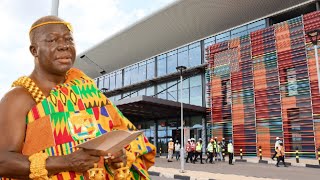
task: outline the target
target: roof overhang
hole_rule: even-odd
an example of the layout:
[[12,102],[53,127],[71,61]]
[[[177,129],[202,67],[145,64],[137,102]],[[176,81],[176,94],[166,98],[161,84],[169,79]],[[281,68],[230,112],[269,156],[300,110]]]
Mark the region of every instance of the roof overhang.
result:
[[[128,98],[113,102],[120,110],[127,117],[131,120],[153,120],[167,118],[175,118],[180,117],[181,104],[178,102],[147,96],[138,96],[136,97]],[[207,108],[188,104],[183,104],[184,116],[192,116],[197,115],[204,116],[206,113],[206,109]]]
[[101,71],[108,73],[175,48],[200,39],[238,26],[242,24],[283,12],[289,9],[316,1],[314,0],[179,0],[121,31],[86,51],[78,55],[75,66],[83,71],[93,78],[101,76]]

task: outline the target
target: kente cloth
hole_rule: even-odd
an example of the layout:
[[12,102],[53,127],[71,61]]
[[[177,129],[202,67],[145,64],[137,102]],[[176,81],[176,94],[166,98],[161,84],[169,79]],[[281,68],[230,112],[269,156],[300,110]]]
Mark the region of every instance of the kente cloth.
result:
[[[28,156],[41,151],[51,156],[58,156],[67,155],[77,150],[74,146],[113,130],[125,130],[136,131],[135,126],[118,110],[116,106],[103,95],[96,86],[94,81],[79,70],[73,68],[68,71],[65,83],[57,85],[51,90],[50,95],[39,102],[30,110],[26,118],[27,127],[25,140],[22,153]],[[141,135],[126,147],[128,158],[128,164],[131,165],[130,172],[130,179],[139,180],[150,179],[147,169],[154,164],[155,154],[155,148],[152,144],[148,142],[147,138]],[[79,180],[87,179],[87,173],[83,174],[74,172],[63,172],[50,177],[54,180]],[[108,166],[103,161],[99,164],[105,169],[106,179],[112,180],[113,176],[112,172]],[[28,87],[22,83],[14,85]]]

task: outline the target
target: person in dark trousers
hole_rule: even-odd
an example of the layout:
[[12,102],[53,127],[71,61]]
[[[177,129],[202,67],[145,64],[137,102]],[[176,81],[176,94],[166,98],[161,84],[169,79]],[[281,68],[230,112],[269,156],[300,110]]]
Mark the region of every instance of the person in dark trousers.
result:
[[191,162],[195,163],[196,158],[195,160],[194,158],[195,154],[196,143],[195,142],[195,138],[191,138],[191,144],[190,142],[191,152],[190,150],[191,156]]
[[275,152],[272,157],[271,159],[274,160],[275,156],[276,158],[277,152],[276,150],[279,146],[280,138],[278,137],[276,137],[275,148],[274,146]]
[[229,142],[227,148],[229,156],[229,165],[233,165],[233,160],[234,152],[234,148],[232,142],[232,140],[229,140]]
[[213,160],[214,151],[214,147],[212,146],[214,146],[213,142],[215,141],[211,138],[209,143],[208,144],[207,148],[208,156],[206,160],[206,164],[207,163],[208,158],[210,163],[214,163]]
[[200,137],[199,140],[196,145],[196,152],[194,160],[194,163],[196,161],[198,156],[200,156],[200,163],[203,164],[204,164],[202,161],[202,140]]
[[277,158],[277,162],[276,166],[279,167],[279,162],[282,161],[284,165],[284,167],[287,167],[284,160],[285,154],[284,148],[282,143],[280,140],[279,145],[276,149],[277,155],[276,154]]
[[186,163],[188,163],[189,158],[192,164],[193,161],[192,156],[193,153],[191,151],[191,141],[189,138],[188,141],[186,145],[186,149],[187,155]]
[[174,148],[176,156],[176,160],[179,160],[180,156],[180,146],[181,146],[178,140],[176,140],[175,147]]

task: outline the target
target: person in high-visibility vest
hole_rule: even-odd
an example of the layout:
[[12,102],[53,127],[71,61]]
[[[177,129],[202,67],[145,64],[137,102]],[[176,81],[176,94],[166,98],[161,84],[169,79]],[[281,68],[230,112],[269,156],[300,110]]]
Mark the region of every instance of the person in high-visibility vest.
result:
[[211,163],[215,163],[213,162],[214,148],[214,143],[213,145],[214,139],[211,138],[209,143],[208,144],[207,149],[209,156],[209,162]]
[[172,157],[174,149],[174,145],[173,140],[171,137],[168,144],[168,162],[172,162]]
[[221,142],[218,141],[216,151],[217,155],[217,159],[219,155],[220,161],[222,161],[223,156],[222,158],[222,153]]
[[287,167],[284,160],[285,152],[282,142],[283,141],[279,141],[279,145],[276,149],[277,155],[276,154],[277,158],[277,162],[276,166],[279,167],[279,163],[282,159],[282,161],[284,165],[284,167]]
[[195,157],[193,162],[195,163],[197,160],[197,158],[200,154],[200,160],[201,164],[205,164],[202,162],[202,140],[200,137],[199,140],[196,144],[196,152]]
[[233,161],[234,149],[232,142],[232,140],[229,140],[229,142],[227,146],[227,148],[229,156],[229,165],[233,165]]

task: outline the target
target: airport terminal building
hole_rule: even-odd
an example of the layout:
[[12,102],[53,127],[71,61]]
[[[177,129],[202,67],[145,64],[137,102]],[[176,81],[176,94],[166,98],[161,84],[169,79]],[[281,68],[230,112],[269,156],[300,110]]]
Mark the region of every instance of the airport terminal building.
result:
[[[314,0],[178,0],[80,54],[75,65],[96,80],[97,85],[135,125],[138,129],[143,130],[148,139],[157,146],[157,152],[166,152],[168,139],[180,140],[180,102],[184,102],[184,130],[185,140],[192,137],[207,140],[212,137],[233,139],[236,155],[242,147],[244,155],[255,156],[259,154],[258,147],[261,146],[264,156],[271,156],[276,136],[283,140],[287,151],[293,152],[298,148],[305,157],[315,157],[314,151],[320,146],[320,99],[316,58],[319,51],[320,21],[319,1]],[[176,69],[177,65],[188,67],[183,73],[183,95],[180,97],[180,74]]]

